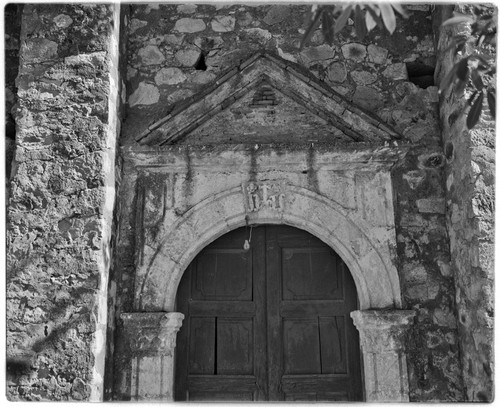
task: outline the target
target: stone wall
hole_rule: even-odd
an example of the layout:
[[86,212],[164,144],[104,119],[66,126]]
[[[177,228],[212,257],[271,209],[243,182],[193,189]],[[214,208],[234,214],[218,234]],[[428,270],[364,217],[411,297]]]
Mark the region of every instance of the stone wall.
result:
[[[174,104],[194,95],[214,82],[256,52],[264,50],[279,56],[303,71],[308,72],[328,85],[348,100],[370,112],[377,113],[381,118],[401,132],[410,141],[420,141],[424,137],[439,141],[439,128],[434,105],[426,103],[428,99],[437,101],[436,88],[422,90],[409,81],[407,63],[413,76],[416,66],[432,68],[435,63],[430,8],[426,6],[415,6],[412,19],[399,21],[398,28],[393,36],[375,29],[362,43],[355,36],[352,24],[339,34],[339,42],[331,46],[325,43],[320,29],[302,51],[298,47],[304,31],[304,13],[310,6],[295,6],[189,5],[157,4],[131,5],[130,10],[127,79],[128,107],[127,116],[132,119],[125,122],[122,143],[130,143],[151,124],[165,116],[174,108]],[[236,123],[246,120],[244,114],[239,121],[236,116]]]
[[[443,94],[440,101],[440,118],[446,161],[445,165],[447,222],[451,252],[451,266],[455,279],[461,353],[467,401],[493,401],[493,317],[494,295],[493,287],[494,259],[494,227],[495,143],[495,124],[487,109],[484,110],[479,122],[472,130],[467,130],[466,116],[462,113],[466,107],[466,101],[472,91],[468,86],[462,95],[450,91]],[[464,25],[452,27],[442,31],[439,40],[439,55],[438,76],[441,80],[451,68],[455,62],[451,51],[447,51],[452,36],[458,33],[470,34],[470,28]],[[462,6],[458,11],[466,13],[471,11]]]
[[87,5],[38,4],[23,6],[19,74],[16,80],[18,102],[13,112],[17,127],[15,153],[12,169],[7,217],[7,395],[9,400],[102,400],[102,377],[104,373],[104,347],[106,339],[106,311],[111,229],[114,198],[116,141],[119,130],[118,24],[116,7],[108,5]]

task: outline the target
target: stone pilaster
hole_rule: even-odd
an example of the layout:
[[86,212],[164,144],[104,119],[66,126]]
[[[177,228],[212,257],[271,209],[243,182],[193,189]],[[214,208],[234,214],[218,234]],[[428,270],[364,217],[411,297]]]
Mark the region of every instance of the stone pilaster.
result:
[[409,401],[408,377],[405,350],[405,340],[407,331],[413,322],[415,311],[401,310],[392,310],[388,311],[352,311],[351,316],[360,334],[360,343],[363,356],[366,402],[405,402]]
[[125,313],[120,315],[123,322],[123,345],[126,352],[122,355],[129,361],[122,366],[129,366],[129,371],[119,373],[122,378],[118,390],[122,398],[138,401],[143,400],[154,401],[173,401],[174,351],[176,344],[176,336],[184,318],[184,314],[173,312],[156,312],[152,313]]

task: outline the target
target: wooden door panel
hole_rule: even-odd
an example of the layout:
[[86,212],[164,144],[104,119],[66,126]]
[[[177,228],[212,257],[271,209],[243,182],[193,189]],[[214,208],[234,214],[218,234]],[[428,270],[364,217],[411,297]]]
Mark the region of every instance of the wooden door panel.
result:
[[282,286],[283,300],[326,300],[343,299],[343,292],[342,275],[337,271],[336,264],[336,258],[331,249],[327,248],[301,247],[286,247],[282,249]]
[[191,317],[188,322],[190,326],[189,329],[190,333],[189,344],[189,364],[188,370],[190,374],[215,374],[215,318],[207,318]]
[[254,361],[253,330],[253,321],[251,318],[245,319],[237,319],[217,318],[217,374],[224,375],[249,375],[254,372],[253,359]]
[[319,342],[319,333],[317,320],[313,319],[283,319],[283,348],[284,374],[310,374],[321,373],[321,366]]
[[322,369],[321,373],[327,374],[331,373],[338,374],[347,374],[348,372],[347,368],[348,352],[346,344],[346,324],[345,317],[341,316],[334,316],[330,317],[319,317],[320,344],[321,362]]
[[250,253],[242,249],[210,249],[202,252],[197,259],[193,280],[192,295],[192,300],[217,301],[223,300],[230,301],[252,301],[252,265]]

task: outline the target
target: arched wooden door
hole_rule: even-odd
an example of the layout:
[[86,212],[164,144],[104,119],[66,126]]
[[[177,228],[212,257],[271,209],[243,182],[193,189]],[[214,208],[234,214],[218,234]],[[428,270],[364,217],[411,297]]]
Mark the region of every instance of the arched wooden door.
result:
[[363,400],[358,334],[348,314],[358,306],[355,285],[345,264],[331,248],[307,232],[285,226],[262,225],[252,229],[251,250],[244,250],[243,245],[250,229],[242,228],[228,233],[205,248],[192,263],[184,275],[179,287],[177,302],[178,311],[186,315],[177,339],[176,380],[175,400],[278,401],[346,401]]

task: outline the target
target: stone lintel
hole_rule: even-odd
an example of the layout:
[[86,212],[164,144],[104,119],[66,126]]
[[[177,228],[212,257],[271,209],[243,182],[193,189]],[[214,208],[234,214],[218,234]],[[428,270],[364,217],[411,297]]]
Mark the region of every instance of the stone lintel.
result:
[[123,322],[123,329],[131,352],[143,354],[172,355],[176,344],[176,335],[182,324],[184,317],[183,313],[173,312],[138,312],[134,313],[123,313],[119,316]]

